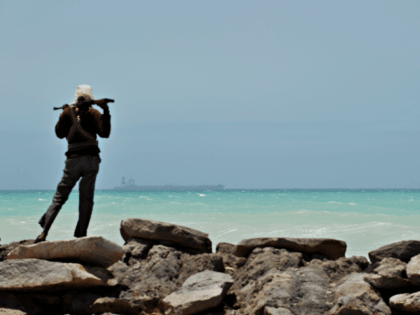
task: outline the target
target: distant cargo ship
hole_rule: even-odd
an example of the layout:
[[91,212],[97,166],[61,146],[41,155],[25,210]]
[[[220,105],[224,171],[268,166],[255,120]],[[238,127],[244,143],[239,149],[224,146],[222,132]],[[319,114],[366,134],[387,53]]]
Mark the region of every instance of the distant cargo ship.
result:
[[175,190],[179,191],[184,190],[201,190],[199,191],[206,190],[223,190],[226,185],[175,185],[171,184],[161,185],[135,185],[134,179],[130,179],[126,182],[124,176],[120,187],[115,187],[114,190]]

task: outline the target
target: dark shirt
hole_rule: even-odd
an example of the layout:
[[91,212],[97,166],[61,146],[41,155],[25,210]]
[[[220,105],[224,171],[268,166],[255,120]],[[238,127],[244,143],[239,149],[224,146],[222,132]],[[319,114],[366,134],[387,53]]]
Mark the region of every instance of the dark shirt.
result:
[[[84,113],[75,114],[80,116],[80,123],[82,128],[96,139],[97,134],[103,138],[109,138],[111,127],[109,110],[105,109],[103,114],[91,107]],[[68,136],[69,131],[73,124],[70,111],[70,107],[66,107],[63,111],[55,128],[55,131],[58,138],[62,139]],[[89,146],[89,147],[69,149],[65,154],[69,158],[73,158],[82,155],[88,155],[99,156],[100,150],[98,146]],[[69,144],[85,142],[87,141],[78,131],[69,142]]]

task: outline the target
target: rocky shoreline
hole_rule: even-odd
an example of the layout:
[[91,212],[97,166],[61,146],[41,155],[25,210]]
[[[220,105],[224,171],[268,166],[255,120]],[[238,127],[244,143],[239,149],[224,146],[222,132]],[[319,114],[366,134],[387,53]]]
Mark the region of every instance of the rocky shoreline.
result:
[[369,260],[362,256],[345,257],[347,245],[342,240],[311,238],[262,238],[246,239],[237,244],[219,243],[216,247],[216,253],[212,253],[212,244],[207,234],[190,228],[163,222],[132,218],[121,221],[120,232],[126,244],[122,247],[101,237],[91,237],[34,244],[34,239],[0,245],[0,314],[92,314],[239,315],[397,315],[420,314],[420,241],[412,240],[403,241],[384,246],[369,253]]

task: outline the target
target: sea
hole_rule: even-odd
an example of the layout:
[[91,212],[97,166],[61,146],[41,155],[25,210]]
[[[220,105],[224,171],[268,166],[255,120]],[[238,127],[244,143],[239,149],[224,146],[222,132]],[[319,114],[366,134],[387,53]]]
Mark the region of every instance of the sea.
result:
[[[119,230],[121,221],[128,218],[140,218],[161,221],[189,227],[207,233],[212,242],[213,252],[219,242],[237,244],[243,239],[267,237],[318,238],[332,238],[342,240],[347,243],[346,257],[357,256],[368,256],[368,252],[384,245],[403,240],[420,240],[420,189],[291,189],[255,190],[227,189],[222,191],[140,191],[96,190],[94,198],[94,208],[88,231],[88,236],[101,236],[123,246],[124,242]],[[51,190],[15,190],[13,191],[0,191],[0,244],[5,244],[26,239],[33,239],[43,231],[37,222],[51,204],[55,191]],[[50,230],[47,240],[57,240],[72,239],[78,218],[79,192],[74,190],[62,208]]]

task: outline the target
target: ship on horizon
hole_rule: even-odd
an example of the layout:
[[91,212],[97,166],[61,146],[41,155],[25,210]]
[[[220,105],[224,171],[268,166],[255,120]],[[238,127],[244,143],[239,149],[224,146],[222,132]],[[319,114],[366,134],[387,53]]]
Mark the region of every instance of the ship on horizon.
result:
[[206,191],[211,190],[224,190],[225,185],[182,185],[167,184],[165,185],[135,185],[135,180],[130,178],[126,183],[125,178],[126,177],[122,177],[121,187],[115,187],[114,190],[174,190],[178,191],[187,190],[185,191],[194,190],[202,190]]

